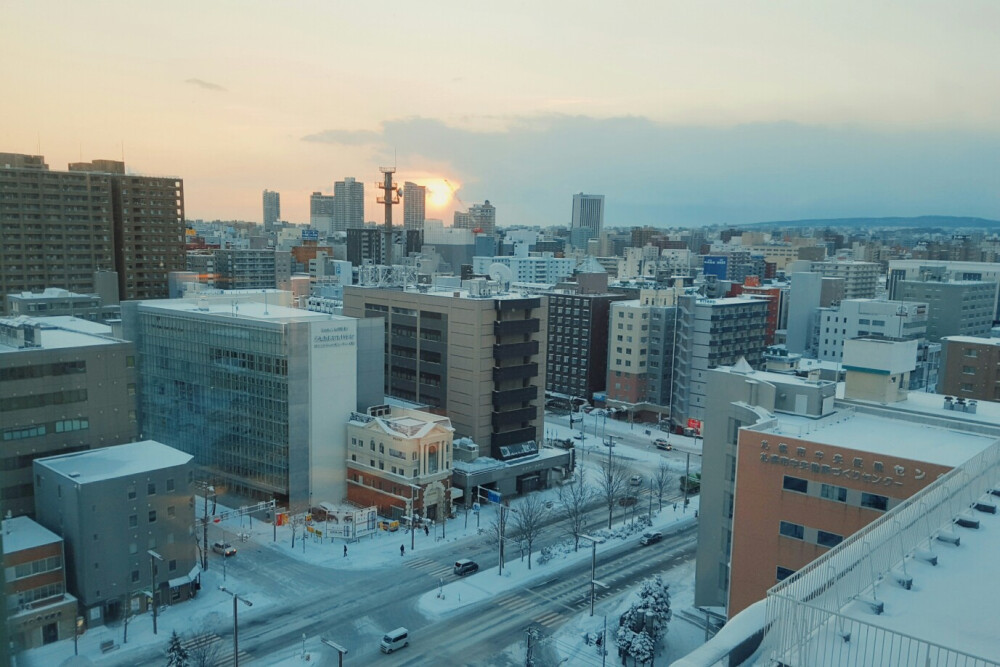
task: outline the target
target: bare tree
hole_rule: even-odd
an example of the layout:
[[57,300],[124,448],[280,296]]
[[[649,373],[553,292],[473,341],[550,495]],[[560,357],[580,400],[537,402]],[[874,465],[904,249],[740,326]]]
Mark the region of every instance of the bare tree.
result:
[[190,667],[215,667],[223,659],[222,649],[223,643],[219,636],[209,631],[202,634],[191,634],[186,642]]
[[586,483],[583,469],[581,468],[579,479],[574,483],[560,487],[558,494],[559,505],[566,531],[574,540],[574,551],[578,550],[580,536],[585,530],[587,511],[586,507],[593,496],[593,491]]
[[669,481],[671,477],[669,467],[666,461],[661,459],[652,481],[657,497],[660,511],[662,508],[662,499]]
[[619,459],[609,454],[608,461],[602,462],[598,482],[598,490],[609,511],[608,528],[611,528],[614,507],[615,503],[622,493],[626,486],[628,478],[628,471]]
[[527,547],[528,557],[528,569],[531,570],[531,559],[534,541],[538,538],[544,527],[545,521],[549,513],[545,503],[538,494],[530,494],[521,500],[515,509],[513,527],[518,540]]
[[[499,549],[503,534],[500,517],[499,507],[497,514],[482,530],[484,538],[484,543],[494,549]],[[499,566],[502,567],[503,563],[502,561]],[[503,555],[501,550],[500,557]]]

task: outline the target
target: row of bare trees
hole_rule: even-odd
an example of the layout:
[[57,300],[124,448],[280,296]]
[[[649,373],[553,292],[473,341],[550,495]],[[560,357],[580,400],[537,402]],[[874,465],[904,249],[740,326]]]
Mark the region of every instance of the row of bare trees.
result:
[[[608,529],[612,526],[615,504],[628,495],[630,471],[619,458],[610,455],[608,460],[602,463],[596,477],[596,483],[592,483],[582,468],[576,482],[560,487],[556,504],[546,501],[539,494],[529,494],[507,509],[508,517],[501,525],[499,512],[486,529],[486,539],[489,544],[497,546],[501,539],[516,542],[521,549],[522,555],[527,554],[529,571],[531,569],[534,546],[545,527],[555,518],[574,542],[574,551],[579,549],[580,538],[586,531],[588,509],[598,499],[608,509]],[[659,509],[663,508],[663,497],[672,478],[666,462],[661,460],[650,481],[650,490],[657,499]]]

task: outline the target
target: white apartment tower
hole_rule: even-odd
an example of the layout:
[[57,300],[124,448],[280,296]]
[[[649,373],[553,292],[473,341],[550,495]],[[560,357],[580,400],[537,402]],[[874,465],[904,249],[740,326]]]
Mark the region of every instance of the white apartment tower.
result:
[[345,231],[349,228],[359,228],[364,226],[364,184],[356,181],[353,177],[347,177],[342,181],[335,182],[334,191],[333,224],[333,231]]

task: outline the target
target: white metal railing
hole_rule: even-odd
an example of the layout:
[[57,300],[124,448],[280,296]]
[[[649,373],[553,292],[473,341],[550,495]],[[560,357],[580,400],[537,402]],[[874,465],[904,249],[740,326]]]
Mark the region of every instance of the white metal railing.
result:
[[[788,665],[895,664],[915,664],[904,656],[923,656],[935,665],[980,666],[1000,663],[967,654],[844,616],[839,612],[844,605],[857,598],[877,602],[876,585],[897,569],[905,575],[906,562],[918,550],[932,547],[934,538],[950,529],[954,521],[1000,480],[1000,445],[1000,440],[946,474],[768,591],[766,632],[761,655]],[[861,662],[850,660],[845,648],[834,650],[836,642],[823,641],[824,633],[851,633],[851,643],[867,650],[890,651],[892,659],[873,659],[866,654]],[[806,655],[810,650],[828,652]]]
[[855,418],[855,407],[848,407],[839,409],[832,414],[809,422],[798,426],[794,426],[785,424],[780,424],[780,434],[793,437],[802,437],[822,428]]

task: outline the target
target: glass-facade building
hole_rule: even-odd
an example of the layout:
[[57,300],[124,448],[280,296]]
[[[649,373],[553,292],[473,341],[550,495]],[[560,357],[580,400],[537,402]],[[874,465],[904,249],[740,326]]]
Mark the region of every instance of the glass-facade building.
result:
[[253,498],[277,498],[294,502],[340,501],[346,494],[346,422],[357,407],[358,321],[348,318],[227,297],[210,302],[196,299],[135,302],[123,305],[126,336],[135,341],[140,373],[139,407],[142,434],[193,455],[203,477],[230,492]]

